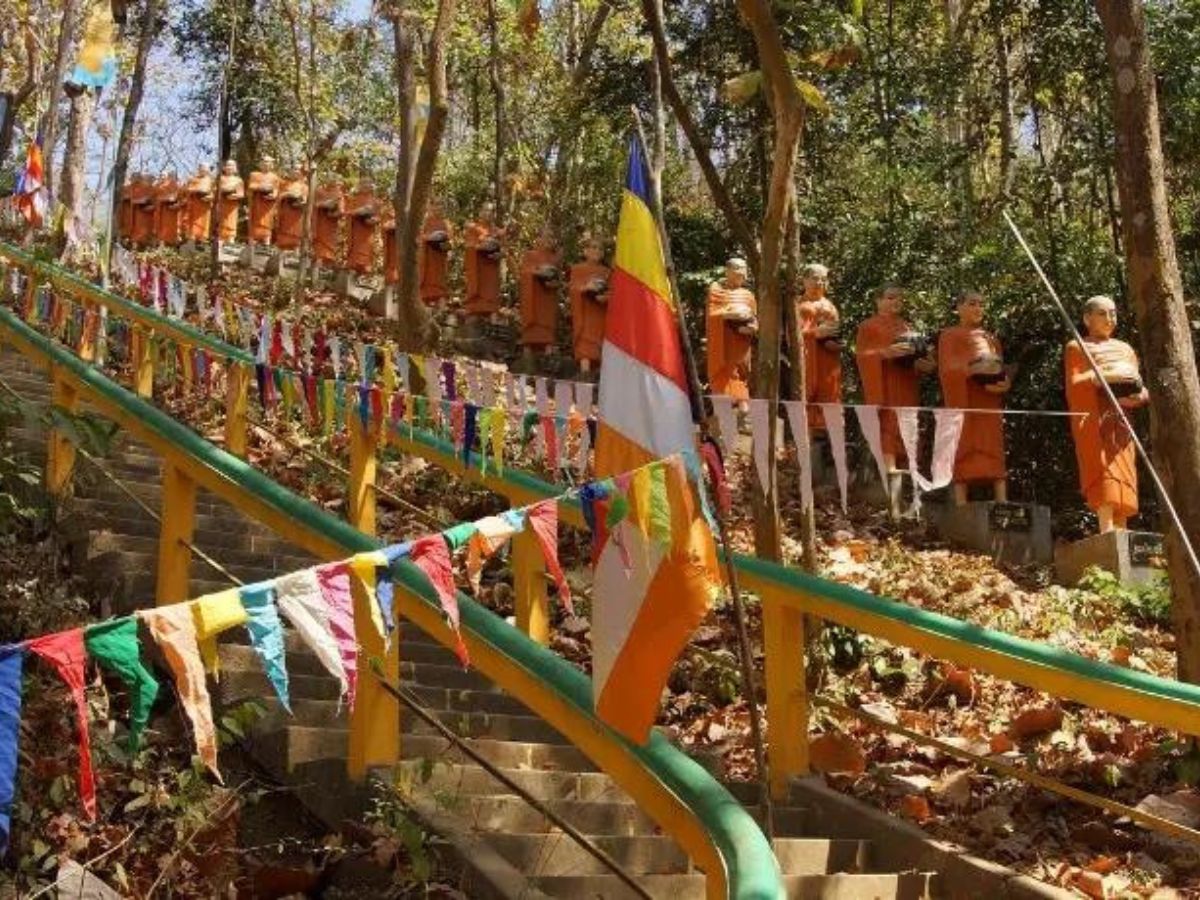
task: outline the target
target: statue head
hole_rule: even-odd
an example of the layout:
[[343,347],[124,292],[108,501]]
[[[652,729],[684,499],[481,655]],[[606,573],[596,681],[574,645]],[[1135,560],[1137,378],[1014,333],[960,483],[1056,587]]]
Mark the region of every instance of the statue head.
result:
[[479,210],[479,221],[490,226],[495,220],[495,204],[489,201],[482,204]]
[[984,298],[981,292],[970,288],[959,293],[955,300],[955,308],[959,318],[960,325],[971,328],[977,328],[982,324],[985,308]]
[[828,284],[828,268],[820,263],[812,263],[805,266],[802,271],[803,293],[805,300],[817,300],[825,297]]
[[443,213],[443,208],[441,200],[436,196],[431,196],[428,201],[427,208],[427,216],[440,217]]
[[198,165],[196,174],[201,177],[207,177],[210,175],[210,171],[207,165],[203,163]]
[[236,176],[238,173],[238,169],[236,161],[232,159],[227,159],[224,163],[222,169],[222,175],[231,175]]
[[267,155],[262,158],[262,167],[263,171],[269,173],[274,171],[275,167],[275,161],[274,157]]
[[598,237],[589,235],[584,238],[581,246],[584,258],[588,263],[600,263],[604,255],[604,250],[603,241]]
[[725,285],[730,288],[735,289],[743,287],[747,279],[748,273],[748,267],[746,261],[739,257],[732,257],[725,263]]
[[540,230],[537,240],[537,248],[543,250],[554,250],[557,246],[557,242],[556,237],[552,229],[547,226]]
[[900,286],[888,284],[880,291],[876,303],[878,313],[885,315],[899,315],[903,309],[904,299],[904,292]]
[[1097,295],[1090,298],[1085,302],[1083,312],[1083,322],[1088,336],[1093,338],[1104,339],[1110,338],[1116,330],[1118,319],[1115,303],[1110,297],[1103,295]]

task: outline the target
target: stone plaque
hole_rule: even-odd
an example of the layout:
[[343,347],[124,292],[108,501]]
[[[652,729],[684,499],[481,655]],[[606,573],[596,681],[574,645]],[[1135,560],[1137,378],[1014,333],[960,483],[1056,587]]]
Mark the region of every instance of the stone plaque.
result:
[[1165,568],[1166,563],[1164,542],[1161,535],[1152,533],[1137,532],[1129,534],[1129,549],[1130,563],[1135,566],[1141,566],[1153,568]]
[[995,502],[991,505],[989,511],[989,523],[991,530],[999,532],[1029,532],[1032,527],[1032,510],[1030,506],[1024,504]]

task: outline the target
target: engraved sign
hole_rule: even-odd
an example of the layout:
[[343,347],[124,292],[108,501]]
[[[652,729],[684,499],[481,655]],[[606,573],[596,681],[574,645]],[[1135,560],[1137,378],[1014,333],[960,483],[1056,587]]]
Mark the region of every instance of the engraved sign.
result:
[[1158,568],[1165,568],[1165,549],[1162,536],[1154,533],[1138,532],[1129,534],[1129,552],[1131,565]]
[[1032,508],[1024,504],[996,502],[991,505],[989,511],[989,526],[992,531],[1003,532],[1029,532],[1032,528]]

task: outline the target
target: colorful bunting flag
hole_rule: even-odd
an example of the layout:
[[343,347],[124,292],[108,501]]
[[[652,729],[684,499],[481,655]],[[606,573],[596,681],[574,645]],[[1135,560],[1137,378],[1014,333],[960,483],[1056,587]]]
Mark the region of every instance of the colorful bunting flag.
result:
[[298,632],[301,639],[314,653],[326,670],[338,680],[340,687],[340,696],[345,697],[349,691],[349,683],[338,641],[331,632],[329,607],[323,595],[321,584],[315,571],[305,570],[283,576],[275,581],[277,607]]
[[207,687],[203,662],[200,655],[193,611],[190,604],[179,604],[138,612],[139,616],[147,625],[152,635],[160,647],[174,676],[179,699],[192,725],[198,755],[217,780],[222,781],[218,766],[218,749],[209,693]]
[[141,734],[148,723],[150,711],[158,692],[158,683],[141,662],[137,620],[133,617],[125,617],[90,626],[83,632],[86,652],[102,666],[118,675],[130,690],[130,748],[136,750],[140,745]]
[[85,815],[89,820],[95,821],[97,812],[94,777],[90,749],[87,703],[85,693],[85,674],[86,652],[83,637],[83,629],[78,628],[39,637],[29,642],[28,649],[53,667],[68,688],[75,706],[78,747],[80,758],[78,788]]
[[285,661],[285,638],[278,610],[275,603],[273,583],[245,586],[239,593],[239,598],[247,617],[245,624],[250,638],[251,645],[262,662],[268,678],[284,708],[291,714],[288,674]]
[[0,646],[0,857],[6,853],[11,826],[11,816],[16,794],[16,774],[18,765],[22,694],[23,665],[25,652],[21,645]]

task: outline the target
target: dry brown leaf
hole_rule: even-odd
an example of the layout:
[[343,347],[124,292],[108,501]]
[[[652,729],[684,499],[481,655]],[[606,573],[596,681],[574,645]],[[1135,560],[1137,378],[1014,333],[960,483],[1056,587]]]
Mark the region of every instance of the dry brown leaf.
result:
[[1014,749],[1015,745],[1013,741],[1007,734],[1002,733],[998,733],[990,737],[990,749],[992,754],[1000,754],[1008,752]]
[[1069,882],[1071,886],[1095,900],[1104,900],[1107,896],[1103,876],[1096,872],[1084,870],[1072,870]]
[[899,810],[900,814],[919,823],[923,823],[934,817],[926,799],[921,795],[910,794],[901,798],[899,802]]
[[1050,705],[1027,710],[1019,715],[1010,726],[1009,733],[1012,738],[1018,741],[1038,735],[1055,731],[1061,727],[1063,720],[1063,711],[1056,702]]
[[1102,875],[1106,875],[1114,871],[1120,864],[1120,860],[1114,857],[1101,855],[1097,857],[1085,866],[1088,871],[1095,872]]
[[963,769],[949,772],[932,788],[935,798],[954,808],[960,808],[965,806],[970,802],[971,794],[970,769]]
[[845,734],[831,732],[820,736],[812,741],[809,746],[811,767],[820,772],[863,774],[866,768],[866,758],[863,748],[856,740]]

